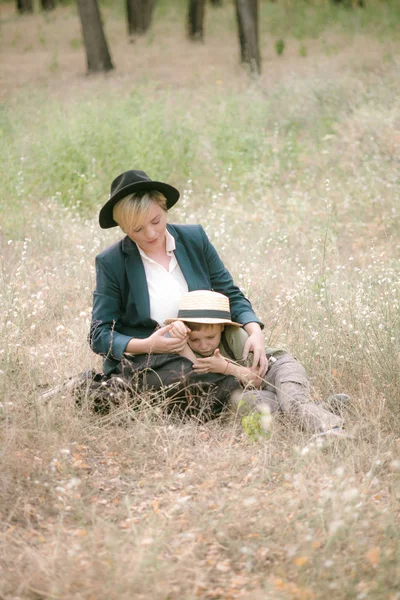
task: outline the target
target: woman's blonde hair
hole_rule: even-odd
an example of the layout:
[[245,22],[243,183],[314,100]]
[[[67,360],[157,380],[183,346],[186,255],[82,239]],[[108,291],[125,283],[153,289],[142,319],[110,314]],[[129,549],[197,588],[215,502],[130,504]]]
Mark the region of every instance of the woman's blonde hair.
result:
[[157,191],[145,191],[132,194],[117,202],[113,209],[113,218],[125,233],[140,228],[143,224],[152,202],[155,202],[167,213],[167,200],[163,194]]

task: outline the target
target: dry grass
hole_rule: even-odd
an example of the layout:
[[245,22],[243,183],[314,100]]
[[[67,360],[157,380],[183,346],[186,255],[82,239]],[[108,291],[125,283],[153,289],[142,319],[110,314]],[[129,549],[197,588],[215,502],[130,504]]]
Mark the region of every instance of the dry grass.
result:
[[[78,23],[71,7],[61,8],[48,17],[15,19],[11,5],[2,5],[2,70],[6,146],[2,150],[4,200],[0,233],[0,395],[1,450],[0,493],[0,597],[9,600],[246,598],[251,600],[400,599],[399,538],[400,465],[399,408],[399,214],[398,163],[400,134],[398,66],[393,38],[380,43],[363,31],[351,39],[337,28],[307,43],[308,57],[299,56],[296,38],[289,38],[284,57],[275,57],[272,42],[264,47],[264,76],[251,85],[236,64],[235,40],[212,25],[206,46],[193,48],[177,33],[171,45],[167,33],[177,27],[171,15],[165,28],[131,46],[124,39],[121,18],[106,20],[117,72],[104,78],[83,78]],[[142,106],[142,118],[150,127],[152,114],[161,128],[185,119],[187,149],[170,171],[184,193],[170,220],[203,223],[231,271],[265,321],[268,341],[287,347],[308,366],[315,399],[344,390],[354,399],[345,419],[355,438],[322,450],[308,443],[308,436],[286,421],[275,419],[270,438],[251,442],[234,416],[206,424],[176,422],[150,406],[136,412],[124,405],[106,417],[93,415],[86,404],[78,408],[66,390],[47,403],[40,398],[41,391],[101,362],[87,346],[96,253],[119,237],[116,231],[100,232],[92,205],[98,206],[114,173],[118,144],[103,152],[108,101],[112,124],[115,112],[138,87],[144,96],[152,89],[152,106]],[[87,123],[87,130],[98,125],[97,163],[89,175],[73,163],[77,145],[83,154],[89,138],[69,135]],[[29,97],[32,117],[17,123],[22,97]],[[71,163],[67,167],[53,159],[68,141]],[[162,156],[150,164],[168,174],[169,162]],[[61,112],[45,121],[41,104]],[[84,219],[78,200],[87,200]],[[15,167],[15,157],[26,157]]]

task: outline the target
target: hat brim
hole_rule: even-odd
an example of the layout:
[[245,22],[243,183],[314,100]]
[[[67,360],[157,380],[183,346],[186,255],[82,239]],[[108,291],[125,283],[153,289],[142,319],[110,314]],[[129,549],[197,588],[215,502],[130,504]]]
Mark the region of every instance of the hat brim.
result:
[[170,185],[162,182],[152,181],[141,181],[139,182],[133,183],[121,189],[106,202],[100,211],[99,218],[100,227],[104,229],[114,227],[118,225],[113,217],[113,209],[116,203],[120,200],[131,194],[142,191],[151,191],[153,190],[161,192],[165,197],[167,201],[167,209],[169,209],[176,204],[180,196],[179,190]]
[[202,318],[198,317],[192,318],[189,317],[185,318],[175,318],[165,319],[165,324],[169,324],[177,321],[204,324],[208,325],[219,324],[229,325],[237,327],[242,327],[242,324],[236,323],[231,321],[227,319],[217,318],[212,318],[206,317]]

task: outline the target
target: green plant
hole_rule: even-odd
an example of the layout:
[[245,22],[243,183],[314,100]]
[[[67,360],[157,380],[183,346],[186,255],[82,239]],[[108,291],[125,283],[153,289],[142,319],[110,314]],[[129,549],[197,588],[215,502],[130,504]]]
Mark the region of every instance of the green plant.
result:
[[303,57],[306,57],[308,54],[308,50],[306,45],[302,43],[299,47],[299,55]]
[[270,436],[270,432],[263,427],[262,415],[258,412],[251,412],[251,413],[242,417],[241,421],[243,429],[246,435],[251,442],[257,442],[263,439],[268,439]]
[[284,51],[285,47],[285,43],[284,39],[278,39],[275,43],[275,50],[278,56],[282,55]]
[[82,48],[83,44],[82,39],[80,38],[72,38],[69,43],[70,47],[74,50],[78,50]]

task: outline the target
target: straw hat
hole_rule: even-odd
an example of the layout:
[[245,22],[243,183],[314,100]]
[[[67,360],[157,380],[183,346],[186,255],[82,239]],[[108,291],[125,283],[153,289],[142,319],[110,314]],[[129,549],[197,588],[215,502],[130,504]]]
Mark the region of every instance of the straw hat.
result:
[[231,321],[230,305],[228,297],[217,292],[206,290],[196,290],[183,295],[180,300],[178,314],[176,318],[165,319],[165,323],[168,324],[175,321],[179,321],[210,324],[225,324],[240,327],[242,325]]

